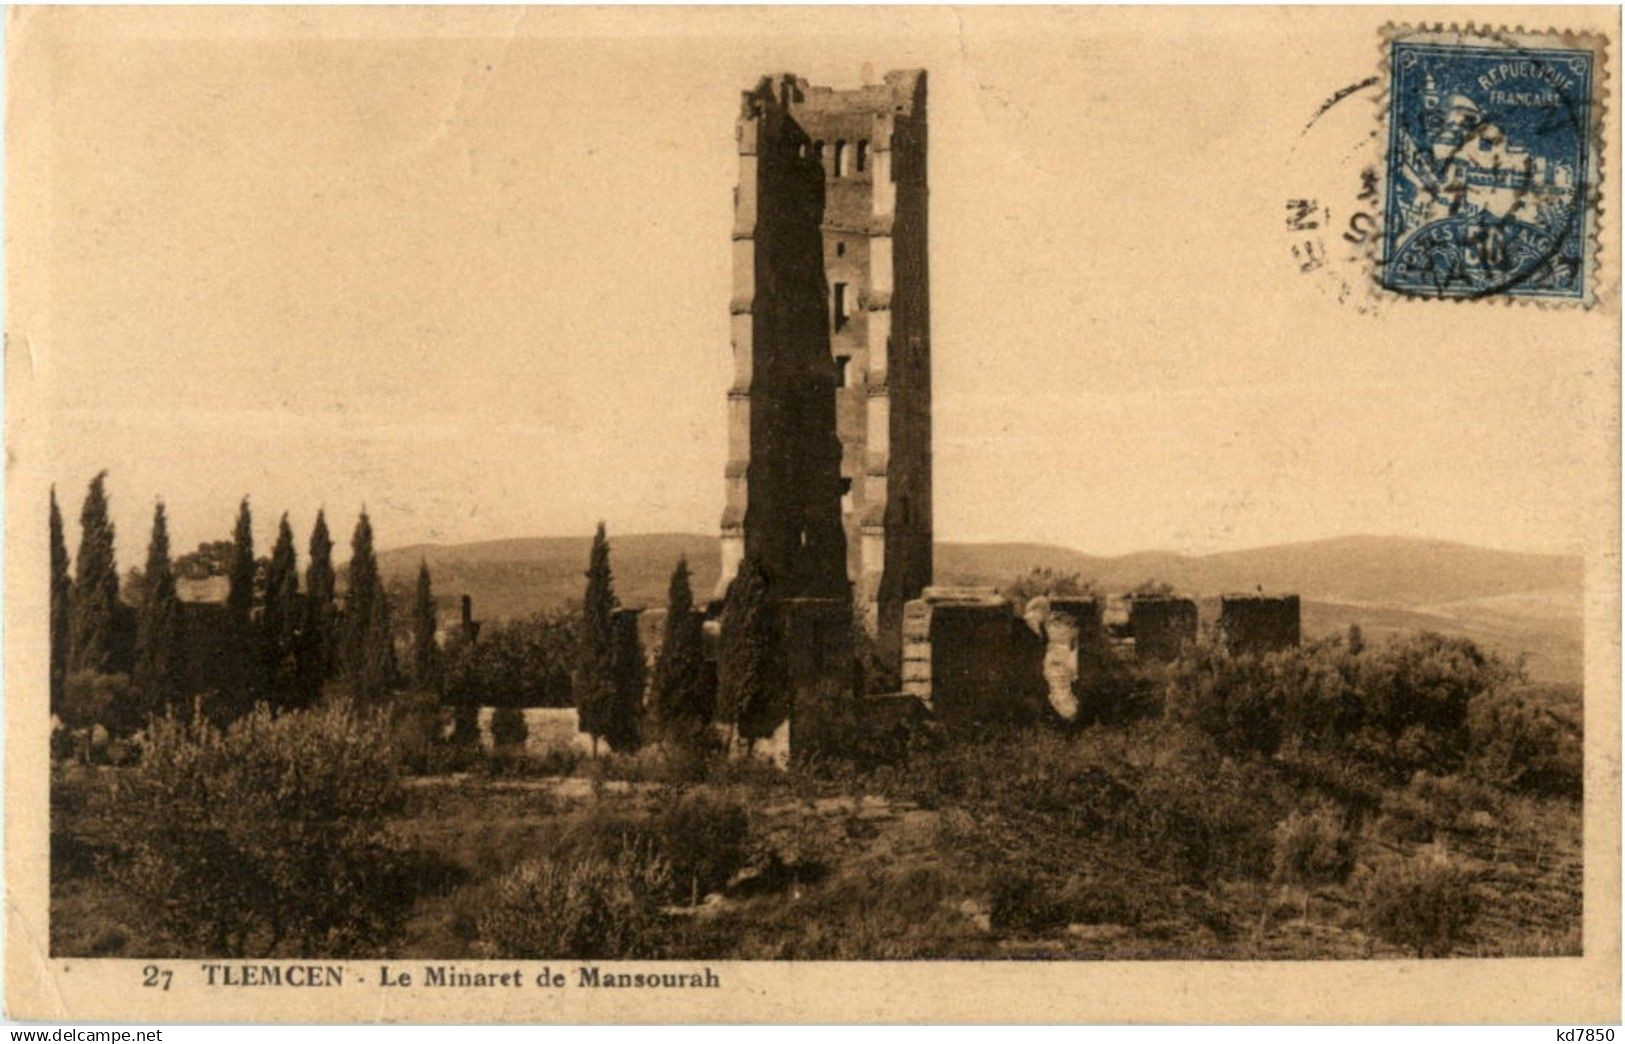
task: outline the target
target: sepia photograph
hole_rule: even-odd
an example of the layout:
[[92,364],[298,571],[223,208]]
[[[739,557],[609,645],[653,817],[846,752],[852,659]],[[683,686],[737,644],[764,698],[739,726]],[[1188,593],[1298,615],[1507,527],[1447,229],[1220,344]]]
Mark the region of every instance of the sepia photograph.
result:
[[1619,406],[1618,9],[1150,8],[17,8],[7,11],[6,636],[7,1008],[12,1018],[286,1021],[1525,1021],[1619,1018]]

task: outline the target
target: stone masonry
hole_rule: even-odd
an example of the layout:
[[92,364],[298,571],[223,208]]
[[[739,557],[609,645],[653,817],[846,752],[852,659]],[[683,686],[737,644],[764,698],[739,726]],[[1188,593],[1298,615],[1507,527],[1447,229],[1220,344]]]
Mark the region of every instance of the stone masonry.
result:
[[730,434],[719,597],[747,553],[758,556],[781,598],[852,598],[860,619],[890,663],[900,659],[903,605],[931,583],[932,555],[929,286],[927,257],[926,80],[923,70],[886,73],[883,82],[845,91],[811,85],[791,75],[763,79],[745,94],[737,128],[739,176],[735,199],[732,333],[735,378],[728,394]]

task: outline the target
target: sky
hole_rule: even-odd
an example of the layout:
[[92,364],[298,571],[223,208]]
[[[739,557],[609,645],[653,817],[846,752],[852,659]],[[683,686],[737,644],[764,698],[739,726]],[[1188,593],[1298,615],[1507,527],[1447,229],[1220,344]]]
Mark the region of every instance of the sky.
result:
[[11,108],[30,114],[13,148],[15,241],[9,396],[30,395],[39,421],[11,450],[58,487],[70,520],[93,473],[108,468],[122,566],[140,561],[155,499],[166,501],[176,550],[228,536],[239,498],[250,496],[262,542],[285,509],[303,541],[319,505],[342,538],[365,503],[383,546],[586,533],[602,518],[613,532],[716,531],[722,508],[735,117],[741,88],[782,69],[840,87],[913,65],[929,70],[935,520],[939,540],[1045,540],[1104,555],[1156,548],[1198,553],[1358,533],[1399,534],[1534,551],[1576,552],[1596,514],[1600,360],[1617,341],[1617,315],[1424,302],[1357,307],[1292,255],[1285,200],[1314,192],[1352,197],[1378,112],[1368,90],[1305,127],[1321,100],[1373,71],[1374,44],[1325,14],[1299,12],[1306,58],[1257,42],[1258,12],[1166,14],[1155,57],[1124,10],[1048,13],[955,11],[463,12],[361,10],[60,12],[12,30]]

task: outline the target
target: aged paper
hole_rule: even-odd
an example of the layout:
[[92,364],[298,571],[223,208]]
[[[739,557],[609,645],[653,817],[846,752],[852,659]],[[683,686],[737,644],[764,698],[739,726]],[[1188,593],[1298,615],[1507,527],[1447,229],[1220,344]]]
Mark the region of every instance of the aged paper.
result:
[[7,21],[7,1013],[54,1021],[1610,1022],[1619,1020],[1619,14],[1616,8],[21,9]]

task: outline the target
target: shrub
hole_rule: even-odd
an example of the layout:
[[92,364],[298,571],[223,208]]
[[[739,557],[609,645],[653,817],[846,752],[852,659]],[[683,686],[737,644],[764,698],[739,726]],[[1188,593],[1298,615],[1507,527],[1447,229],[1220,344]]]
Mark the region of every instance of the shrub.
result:
[[1351,661],[1359,665],[1354,682],[1358,707],[1358,727],[1347,742],[1357,754],[1386,769],[1394,779],[1403,781],[1419,770],[1441,773],[1455,772],[1462,764],[1469,747],[1469,711],[1472,705],[1516,681],[1517,672],[1468,640],[1424,632],[1403,641],[1396,641],[1375,654],[1369,651]]
[[1274,878],[1277,882],[1310,886],[1320,884],[1341,883],[1347,879],[1355,866],[1355,845],[1340,816],[1333,808],[1323,806],[1309,813],[1294,812],[1276,826],[1274,852]]
[[89,728],[100,724],[110,732],[126,733],[140,727],[145,715],[145,707],[127,674],[80,670],[68,675],[65,683],[61,719],[70,726]]
[[1165,694],[1158,683],[1147,677],[1144,671],[1107,651],[1086,648],[1079,653],[1079,675],[1072,688],[1079,699],[1079,711],[1075,726],[1082,727],[1091,724],[1122,726],[1140,720],[1157,717],[1163,713]]
[[392,736],[396,751],[402,765],[410,772],[423,774],[440,761],[434,754],[444,743],[444,726],[437,696],[429,691],[404,695],[395,707]]
[[1468,641],[1425,632],[1353,655],[1338,640],[1260,656],[1226,657],[1214,648],[1200,649],[1180,662],[1168,689],[1168,707],[1176,719],[1201,729],[1227,753],[1273,755],[1282,748],[1331,752],[1353,757],[1398,783],[1420,770],[1443,773],[1458,771],[1469,751],[1469,709],[1493,698],[1518,679],[1518,672]]
[[67,760],[76,756],[79,750],[79,744],[73,729],[58,724],[53,725],[50,736],[50,756],[53,761],[60,761]]
[[722,888],[744,862],[749,823],[745,808],[737,802],[697,792],[685,796],[655,822],[659,851],[671,870],[674,887],[692,906],[703,895]]
[[124,784],[119,839],[128,854],[108,867],[164,932],[189,945],[222,956],[273,955],[283,948],[302,956],[349,957],[388,941],[410,896],[399,856],[386,842],[385,820],[401,806],[402,795],[384,721],[338,705],[274,716],[263,703],[222,732],[202,718],[186,725],[169,716],[153,721],[139,765]]
[[1294,743],[1282,751],[1276,763],[1284,779],[1295,787],[1340,805],[1353,816],[1362,817],[1376,812],[1382,805],[1386,789],[1382,778],[1363,763],[1339,751],[1307,749]]
[[1483,783],[1456,775],[1439,776],[1419,771],[1404,788],[1388,792],[1382,803],[1383,817],[1379,823],[1382,833],[1399,840],[1422,842],[1434,840],[1441,832],[1472,830],[1475,813],[1495,813],[1500,803],[1496,793]]
[[1200,728],[1224,751],[1235,754],[1252,753],[1272,756],[1282,744],[1282,693],[1276,689],[1278,678],[1267,658],[1255,656],[1228,657],[1212,646],[1202,648],[1180,662],[1168,703],[1177,720]]
[[1578,729],[1514,692],[1495,692],[1473,700],[1468,719],[1471,769],[1479,779],[1506,789],[1579,799],[1582,792],[1583,776],[1582,745]]
[[495,708],[491,722],[492,745],[499,751],[512,751],[522,748],[528,736],[528,728],[522,712],[518,707],[503,706]]
[[1065,925],[1069,919],[1066,909],[1054,891],[1043,878],[1035,874],[1018,870],[995,878],[989,899],[989,919],[992,927],[1001,930],[1033,934],[1043,933]]
[[1363,917],[1366,929],[1386,941],[1413,951],[1419,957],[1448,955],[1463,936],[1476,911],[1477,902],[1468,873],[1452,861],[1440,848],[1429,854],[1384,864],[1369,879],[1364,890]]
[[452,745],[461,748],[477,749],[479,745],[479,729],[478,722],[479,704],[471,699],[458,699],[453,703],[453,728],[449,740]]
[[571,958],[591,960],[657,956],[663,920],[651,896],[669,887],[669,870],[659,862],[625,847],[615,856],[548,857],[522,863],[502,878],[488,908],[478,919],[478,933],[484,949],[493,957],[525,959]]
[[454,638],[442,660],[447,698],[454,704],[565,707],[571,705],[570,667],[573,662],[579,627],[579,612],[559,610],[501,623],[486,623],[480,627],[478,641]]

